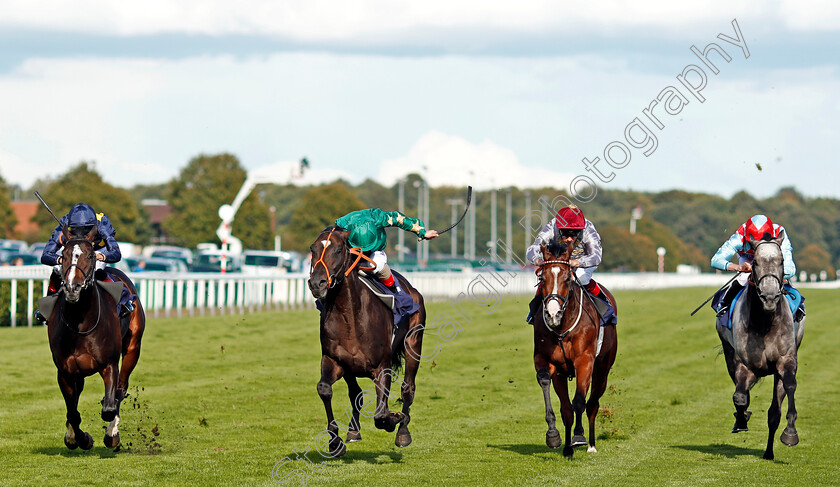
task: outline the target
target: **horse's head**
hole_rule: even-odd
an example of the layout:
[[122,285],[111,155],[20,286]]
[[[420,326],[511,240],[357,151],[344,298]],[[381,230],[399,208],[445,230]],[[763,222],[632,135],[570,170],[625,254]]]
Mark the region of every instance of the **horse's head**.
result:
[[784,269],[781,245],[785,236],[784,231],[776,238],[771,238],[766,234],[762,240],[756,240],[750,237],[749,242],[754,251],[754,259],[752,265],[752,280],[755,285],[764,310],[769,313],[775,311],[781,298],[783,289]]
[[548,325],[554,327],[561,324],[568,302],[572,277],[572,271],[568,262],[574,248],[554,240],[547,245],[541,247],[543,263],[537,271],[541,281],[540,288],[543,299],[543,317]]
[[61,261],[62,271],[62,288],[65,294],[65,298],[69,303],[78,301],[81,291],[90,286],[93,282],[96,259],[92,242],[84,238],[74,238],[67,241],[64,245]]
[[349,245],[346,239],[349,233],[340,227],[330,226],[320,233],[310,247],[312,265],[308,285],[313,296],[317,299],[324,299],[330,288],[334,287],[344,276],[343,274],[347,266]]

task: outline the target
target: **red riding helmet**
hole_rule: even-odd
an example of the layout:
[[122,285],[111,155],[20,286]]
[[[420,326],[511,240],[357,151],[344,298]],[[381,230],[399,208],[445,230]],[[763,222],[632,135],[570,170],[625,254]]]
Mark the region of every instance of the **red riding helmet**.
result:
[[764,215],[759,214],[752,217],[745,223],[745,236],[749,236],[756,240],[761,240],[765,233],[767,233],[774,238],[778,237],[778,232],[772,221]]
[[585,229],[585,219],[582,210],[573,205],[569,205],[560,209],[557,213],[556,218],[556,228],[561,229]]

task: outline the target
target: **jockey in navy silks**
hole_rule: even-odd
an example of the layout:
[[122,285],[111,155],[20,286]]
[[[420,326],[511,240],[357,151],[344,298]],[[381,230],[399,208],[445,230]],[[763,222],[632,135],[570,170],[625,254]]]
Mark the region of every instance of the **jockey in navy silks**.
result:
[[[574,247],[569,264],[575,269],[575,275],[582,286],[594,296],[605,301],[609,301],[598,284],[592,279],[592,275],[600,264],[602,259],[602,252],[601,239],[593,223],[584,217],[582,210],[573,205],[569,205],[560,209],[554,218],[546,224],[536,237],[534,243],[526,250],[526,258],[533,264],[538,266],[543,263],[541,246],[546,245],[555,240]],[[538,292],[530,304],[530,311],[526,321],[533,325],[533,314],[542,300]]]
[[[64,233],[65,227],[70,238],[86,238],[92,235],[92,241],[97,261],[95,265],[97,279],[105,281],[114,281],[109,274],[105,271],[106,263],[114,263],[121,260],[121,252],[115,237],[116,232],[107,216],[102,213],[96,213],[92,207],[85,203],[78,203],[68,213],[61,218],[43,251],[40,263],[54,267],[50,279],[47,295],[54,295],[58,290],[61,284],[61,250],[63,246],[65,237]],[[133,310],[132,300],[121,299],[120,316],[125,316]],[[46,317],[36,310],[36,318],[40,321],[46,322]],[[122,293],[126,294],[127,290]]]
[[[792,255],[793,249],[787,234],[783,226],[775,224],[765,215],[759,214],[752,217],[737,229],[721,246],[711,260],[711,266],[716,269],[727,271],[740,271],[739,275],[727,290],[716,309],[719,317],[727,313],[735,297],[748,284],[754,256],[754,250],[749,243],[750,236],[758,242],[766,237],[777,238],[784,232],[784,236],[781,246],[783,260],[784,276],[786,280],[794,276],[796,272],[796,268]],[[795,321],[799,321],[804,314],[804,305],[796,312]],[[738,264],[734,264],[729,260],[737,254],[738,258]]]

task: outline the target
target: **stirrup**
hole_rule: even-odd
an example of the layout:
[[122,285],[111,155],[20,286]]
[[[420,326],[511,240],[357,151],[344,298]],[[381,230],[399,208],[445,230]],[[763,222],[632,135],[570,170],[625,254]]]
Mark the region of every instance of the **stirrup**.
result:
[[723,306],[717,311],[716,315],[717,317],[721,317],[725,315],[729,310],[729,306]]
[[48,320],[43,315],[40,311],[41,310],[37,310],[34,312],[34,316],[37,321],[41,322],[46,324]]

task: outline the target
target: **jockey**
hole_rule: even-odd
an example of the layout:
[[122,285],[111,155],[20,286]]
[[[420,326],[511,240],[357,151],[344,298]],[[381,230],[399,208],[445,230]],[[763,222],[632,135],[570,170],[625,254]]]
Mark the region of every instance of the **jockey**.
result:
[[[600,264],[602,259],[601,239],[592,222],[584,217],[582,210],[573,205],[569,205],[560,209],[552,220],[547,223],[537,236],[534,242],[526,251],[526,258],[534,265],[541,265],[543,261],[540,247],[547,244],[552,240],[558,240],[565,244],[574,246],[569,264],[575,269],[575,273],[581,285],[594,296],[608,302],[606,295],[601,290],[599,285],[592,279],[592,275]],[[530,302],[530,312],[526,321],[533,325],[533,314],[541,301],[539,294]]]
[[431,239],[438,236],[438,232],[434,230],[426,230],[424,224],[421,220],[408,217],[397,211],[385,211],[378,208],[371,208],[352,212],[335,220],[336,225],[350,232],[348,239],[349,244],[353,247],[360,247],[364,254],[372,259],[376,266],[372,273],[395,294],[403,292],[395,280],[387,263],[387,256],[384,251],[387,244],[385,228],[390,227],[396,227],[415,233],[422,239]]
[[[87,238],[92,237],[93,246],[95,250],[96,260],[95,266],[97,279],[105,281],[114,281],[104,270],[106,263],[114,263],[121,260],[121,252],[115,237],[116,232],[109,220],[103,213],[96,213],[92,207],[85,203],[78,203],[68,213],[61,218],[43,251],[41,258],[41,264],[53,266],[47,295],[54,295],[58,290],[61,284],[61,251],[65,238],[64,231],[65,227],[70,238]],[[120,316],[124,316],[134,310],[131,298],[127,301],[124,303],[120,311]],[[36,310],[36,317],[39,321],[46,322],[46,317]],[[123,295],[128,292],[124,289]]]
[[[749,243],[750,236],[755,240],[761,240],[766,237],[777,238],[784,231],[784,227],[773,223],[767,216],[759,214],[750,218],[747,222],[740,226],[718,250],[711,260],[711,266],[716,269],[727,271],[737,271],[741,272],[730,286],[721,300],[717,309],[717,315],[721,316],[727,312],[735,296],[747,285],[751,270],[754,256],[754,250]],[[796,269],[792,255],[792,246],[785,231],[781,249],[783,258],[784,278],[788,279],[795,275]],[[738,265],[729,261],[736,253],[738,257]]]

